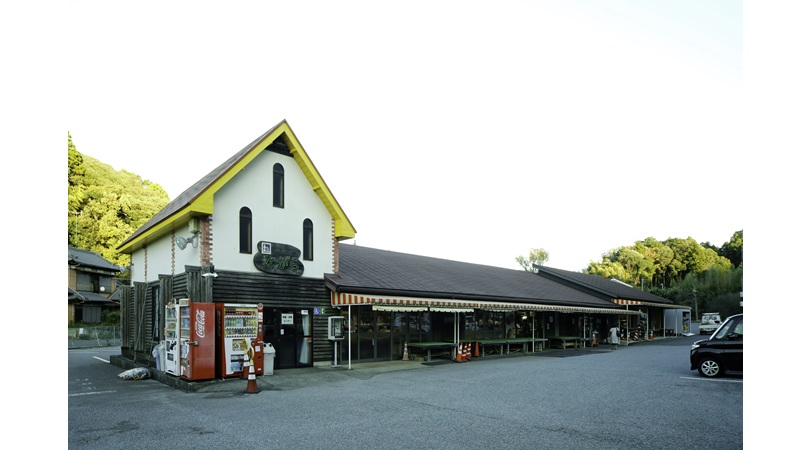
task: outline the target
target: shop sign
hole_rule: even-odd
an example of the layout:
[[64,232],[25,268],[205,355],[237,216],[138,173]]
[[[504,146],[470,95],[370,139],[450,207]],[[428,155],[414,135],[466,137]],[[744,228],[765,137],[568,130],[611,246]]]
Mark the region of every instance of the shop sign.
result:
[[258,243],[258,250],[254,256],[254,264],[257,269],[266,273],[300,276],[304,271],[304,266],[300,260],[301,250],[291,245],[264,241]]

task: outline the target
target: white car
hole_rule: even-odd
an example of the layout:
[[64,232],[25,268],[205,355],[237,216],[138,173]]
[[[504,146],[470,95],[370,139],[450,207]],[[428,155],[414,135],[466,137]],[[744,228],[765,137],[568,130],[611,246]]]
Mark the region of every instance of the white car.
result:
[[709,312],[707,313],[703,313],[701,322],[699,326],[699,334],[711,334],[715,332],[720,326],[722,322],[720,316],[718,312]]

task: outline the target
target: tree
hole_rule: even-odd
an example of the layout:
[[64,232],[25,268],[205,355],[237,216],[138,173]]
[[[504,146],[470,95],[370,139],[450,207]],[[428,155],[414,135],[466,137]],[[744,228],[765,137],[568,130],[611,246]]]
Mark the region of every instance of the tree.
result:
[[549,253],[545,249],[541,248],[535,249],[529,249],[529,256],[526,258],[522,256],[518,256],[515,258],[517,263],[522,267],[524,271],[532,272],[535,265],[542,265],[549,260]]
[[743,262],[742,252],[743,242],[743,229],[734,233],[728,242],[724,243],[718,252],[720,256],[727,258],[735,268],[741,267]]
[[169,203],[168,195],[161,186],[124,170],[116,171],[112,167],[89,156],[80,154],[68,132],[68,245],[95,252],[117,265],[129,265],[129,256],[118,254],[116,247]]

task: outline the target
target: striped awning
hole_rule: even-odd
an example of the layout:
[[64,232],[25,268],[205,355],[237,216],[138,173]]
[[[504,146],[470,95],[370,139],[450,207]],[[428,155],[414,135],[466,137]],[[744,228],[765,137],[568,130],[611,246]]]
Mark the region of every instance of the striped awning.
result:
[[480,301],[410,297],[382,296],[331,292],[331,303],[333,307],[348,306],[370,306],[382,308],[388,308],[404,306],[428,308],[432,311],[451,311],[467,312],[477,309],[511,311],[525,310],[530,311],[551,311],[569,313],[612,314],[632,315],[638,312],[619,309],[560,305],[551,305],[528,303]]
[[646,306],[658,307],[672,309],[691,309],[690,307],[681,305],[666,304],[649,302],[635,300],[621,299],[612,299],[612,302],[621,305]]
[[423,306],[414,306],[392,305],[385,305],[373,304],[373,309],[377,311],[407,312],[427,311],[429,307]]

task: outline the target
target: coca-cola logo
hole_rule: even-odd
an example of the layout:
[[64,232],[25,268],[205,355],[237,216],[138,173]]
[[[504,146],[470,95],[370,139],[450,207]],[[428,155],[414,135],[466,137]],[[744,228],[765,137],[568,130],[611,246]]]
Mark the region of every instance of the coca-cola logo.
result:
[[205,338],[205,311],[197,309],[196,312],[195,319],[196,323],[195,328],[196,335],[200,338]]

